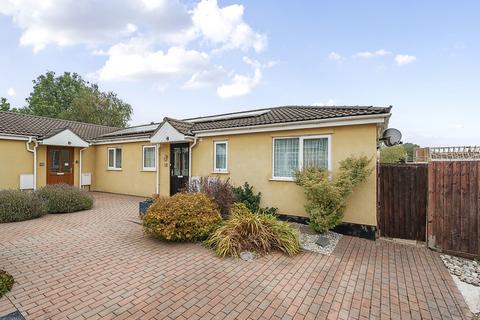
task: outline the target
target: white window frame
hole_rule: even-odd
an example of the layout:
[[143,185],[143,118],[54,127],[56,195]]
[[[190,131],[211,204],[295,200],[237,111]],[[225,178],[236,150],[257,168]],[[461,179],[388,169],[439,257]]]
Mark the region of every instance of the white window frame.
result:
[[[122,150],[122,158],[123,156],[123,151],[121,147],[111,147],[107,148],[107,166],[108,170],[113,170],[118,171],[122,170],[122,167],[116,167],[116,150],[118,149]],[[114,150],[113,155],[113,166],[114,167],[110,166],[110,150]]]
[[[145,145],[143,146],[142,147],[142,171],[156,171],[157,167],[157,149],[156,145]],[[145,167],[145,149],[148,148],[153,148],[154,150],[154,166],[152,167]]]
[[[214,168],[213,172],[216,173],[228,173],[228,141],[226,140],[217,140],[219,141],[214,141],[213,155],[214,161]],[[226,148],[225,155],[226,159],[225,164],[225,168],[217,168],[216,153],[218,143],[219,144],[225,144]]]
[[315,139],[327,139],[327,150],[328,154],[327,163],[327,170],[331,172],[332,168],[331,135],[308,135],[304,136],[299,136],[273,137],[272,142],[272,176],[271,180],[286,181],[293,181],[296,179],[293,177],[279,177],[274,175],[275,173],[274,167],[275,165],[275,140],[288,139],[299,139],[299,145],[298,143],[299,148],[298,155],[298,170],[301,170],[303,167],[303,158],[304,140]]

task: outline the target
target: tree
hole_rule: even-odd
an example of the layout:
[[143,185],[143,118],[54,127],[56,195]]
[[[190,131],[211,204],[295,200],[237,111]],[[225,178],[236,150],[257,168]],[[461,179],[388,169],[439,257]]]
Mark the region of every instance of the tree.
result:
[[34,80],[33,81],[33,90],[30,95],[26,100],[28,105],[24,109],[25,112],[30,114],[55,118],[59,118],[84,122],[119,127],[125,127],[131,118],[132,108],[129,104],[120,99],[114,92],[102,92],[99,88],[97,84],[91,84],[83,79],[79,74],[66,72],[62,75],[56,76],[52,70]]
[[97,85],[92,85],[91,87],[81,90],[72,102],[71,107],[62,114],[62,118],[72,120],[118,127],[125,127],[130,119],[131,118],[132,108],[129,104],[124,102],[113,92],[102,92],[99,90]]
[[407,153],[403,146],[404,145],[397,145],[395,146],[389,147],[385,147],[380,150],[380,162],[383,163],[405,163],[407,158]]
[[403,146],[404,149],[407,153],[407,160],[412,161],[413,161],[414,157],[414,151],[415,149],[420,147],[419,145],[412,143],[404,143]]
[[0,100],[0,111],[10,111],[11,106],[7,99],[5,97],[1,97]]

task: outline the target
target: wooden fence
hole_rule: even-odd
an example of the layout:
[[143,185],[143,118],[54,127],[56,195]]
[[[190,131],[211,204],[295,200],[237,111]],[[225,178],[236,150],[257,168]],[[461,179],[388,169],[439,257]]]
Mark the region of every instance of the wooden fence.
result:
[[381,236],[386,237],[408,239],[421,241],[425,241],[426,229],[427,193],[428,164],[380,164],[378,170],[378,227]]
[[429,247],[448,253],[470,257],[480,257],[480,161],[434,161],[429,163],[428,204],[428,243]]

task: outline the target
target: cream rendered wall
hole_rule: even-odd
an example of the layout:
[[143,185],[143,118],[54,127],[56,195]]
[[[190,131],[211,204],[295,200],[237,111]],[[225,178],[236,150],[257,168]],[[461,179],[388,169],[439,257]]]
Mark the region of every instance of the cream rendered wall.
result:
[[[331,135],[333,173],[339,169],[339,161],[351,155],[365,155],[372,158],[372,167],[376,169],[377,125],[367,125],[349,126],[326,128],[232,135],[221,137],[208,137],[200,138],[192,153],[192,176],[220,175],[213,173],[213,141],[228,140],[228,174],[219,174],[225,178],[230,178],[234,184],[239,185],[246,181],[262,194],[262,206],[278,207],[281,213],[302,216],[307,215],[304,209],[304,195],[302,189],[293,182],[285,181],[272,181],[272,146],[274,137],[288,137],[306,135]],[[345,213],[344,221],[353,223],[369,225],[376,225],[376,175],[374,172],[365,183],[358,187],[348,201],[348,206]]]
[[[82,173],[92,173],[91,177],[92,183],[89,190],[94,190],[95,186],[96,172],[96,165],[95,160],[96,151],[95,146],[90,146],[82,152]],[[75,165],[75,172],[76,176],[75,185],[79,185],[79,163]],[[75,152],[77,158],[79,161],[79,152],[81,148],[75,148],[79,150]],[[88,190],[88,186],[86,186],[85,189]]]
[[33,153],[27,151],[25,141],[11,140],[0,140],[0,189],[19,189],[19,180],[20,174],[33,174]]
[[[142,146],[147,145],[151,145],[148,141],[142,142],[124,143],[104,145],[95,145],[95,159],[94,186],[93,190],[98,191],[133,195],[144,196],[150,196],[156,192],[156,172],[142,171],[142,155],[143,151]],[[122,170],[108,170],[107,157],[107,149],[110,147],[118,147],[122,148]]]
[[159,194],[162,196],[170,196],[170,143],[164,143],[160,145],[160,156],[159,160],[160,168],[160,179]]

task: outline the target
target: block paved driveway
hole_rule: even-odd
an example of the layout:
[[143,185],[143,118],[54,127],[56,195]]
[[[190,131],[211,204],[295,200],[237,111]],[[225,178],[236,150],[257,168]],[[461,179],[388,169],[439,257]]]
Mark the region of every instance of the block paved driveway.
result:
[[307,252],[292,258],[279,254],[274,254],[249,262],[215,257],[212,252],[198,244],[169,244],[145,237],[139,225],[128,220],[135,220],[139,198],[99,193],[94,193],[96,201],[93,210],[61,215],[50,215],[34,220],[0,225],[0,267],[13,274],[17,282],[12,291],[0,300],[0,315],[19,310],[26,319],[245,319],[320,319],[324,318],[356,319],[395,318],[410,319],[434,319],[467,318],[471,316],[460,294],[436,253],[427,250],[380,241],[371,241],[344,236],[331,257]]

